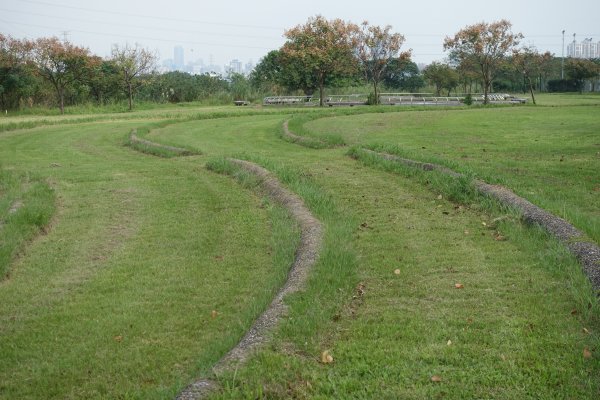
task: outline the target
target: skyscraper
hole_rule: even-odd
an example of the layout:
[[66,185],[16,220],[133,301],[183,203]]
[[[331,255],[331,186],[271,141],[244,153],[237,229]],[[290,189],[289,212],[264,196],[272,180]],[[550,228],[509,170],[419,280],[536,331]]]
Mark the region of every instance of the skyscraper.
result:
[[174,60],[173,65],[175,70],[183,71],[184,67],[184,51],[183,47],[179,46],[175,46],[174,49]]

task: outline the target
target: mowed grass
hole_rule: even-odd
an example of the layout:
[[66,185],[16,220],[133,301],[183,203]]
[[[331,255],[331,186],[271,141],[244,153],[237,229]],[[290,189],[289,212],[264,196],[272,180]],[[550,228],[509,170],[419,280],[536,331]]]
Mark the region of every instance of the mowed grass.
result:
[[[290,312],[275,332],[271,343],[238,369],[218,378],[223,387],[214,398],[595,398],[599,395],[600,349],[598,304],[577,262],[545,233],[525,226],[502,210],[483,207],[476,198],[463,204],[450,203],[434,184],[424,185],[410,175],[349,159],[344,148],[313,150],[280,139],[281,124],[291,116],[281,112],[273,115],[252,115],[188,121],[170,120],[148,131],[146,139],[202,151],[203,156],[163,159],[138,153],[122,145],[129,130],[148,125],[147,119],[48,127],[0,133],[0,156],[12,169],[33,171],[54,183],[58,207],[52,229],[27,247],[23,256],[11,266],[15,274],[0,286],[0,398],[169,398],[199,375],[210,375],[210,366],[232,347],[284,279],[298,235],[287,215],[232,179],[204,169],[205,161],[234,155],[264,165],[302,198],[325,226],[325,243],[305,291],[289,297]],[[411,112],[339,117],[367,127],[376,116],[384,122]],[[320,362],[325,349],[333,356],[333,364]],[[381,135],[383,144],[398,145],[395,141]],[[454,110],[470,114],[496,110]]]
[[49,222],[55,209],[54,200],[54,193],[47,183],[26,175],[20,175],[10,170],[5,170],[0,167],[0,282],[10,274],[9,268],[11,263],[26,243],[36,234],[41,232]]
[[405,112],[348,116],[319,119],[307,123],[304,129],[341,135],[348,144],[365,146],[377,144],[397,147],[401,155],[421,160],[439,162],[464,172],[471,172],[476,176],[489,182],[503,184],[540,207],[566,219],[587,233],[594,240],[600,243],[600,115],[597,106],[567,106],[563,107],[517,107],[484,109]]
[[44,398],[170,398],[202,371],[207,371],[242,336],[282,283],[292,259],[298,232],[286,213],[227,178],[205,170],[201,158],[182,158],[171,161],[141,154],[121,144],[132,126],[127,124],[86,124],[19,131],[0,137],[0,159],[16,171],[32,171],[52,182],[56,192],[58,209],[47,235],[39,237],[25,249],[21,257],[12,261],[10,278],[0,282],[0,397],[9,399]]
[[[598,304],[577,262],[558,244],[542,232],[522,225],[517,217],[498,209],[492,214],[480,203],[458,205],[447,202],[433,186],[428,190],[411,179],[357,163],[345,156],[346,149],[314,150],[276,140],[280,121],[241,119],[182,124],[151,132],[150,136],[161,142],[205,149],[214,155],[226,155],[228,148],[218,144],[231,143],[230,150],[262,155],[258,161],[271,160],[270,169],[277,172],[281,163],[294,168],[306,183],[325,193],[346,221],[353,221],[353,228],[337,230],[337,248],[348,247],[356,253],[358,265],[347,259],[345,268],[356,271],[333,278],[328,274],[341,268],[328,266],[331,261],[318,263],[307,292],[290,300],[293,312],[282,324],[273,345],[259,354],[244,367],[221,378],[224,391],[213,396],[219,398],[595,398],[599,390],[596,376],[600,367],[596,354],[591,360],[583,356],[584,351],[598,351]],[[326,349],[334,356],[334,364],[321,364],[320,357]],[[338,216],[325,223],[329,230],[341,222]],[[338,307],[324,309],[333,299],[338,301]],[[442,377],[442,383],[430,381],[432,376]],[[285,180],[289,173],[283,170],[279,175]],[[457,282],[465,288],[455,289]]]

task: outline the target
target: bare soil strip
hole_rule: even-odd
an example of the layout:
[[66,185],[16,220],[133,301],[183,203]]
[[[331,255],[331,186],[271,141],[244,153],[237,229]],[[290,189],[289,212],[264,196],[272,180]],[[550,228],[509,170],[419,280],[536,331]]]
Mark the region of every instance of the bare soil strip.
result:
[[311,143],[317,142],[321,144],[326,147],[331,147],[327,143],[317,138],[309,138],[297,135],[289,130],[289,121],[285,121],[283,124],[284,136],[288,138],[291,142],[300,144],[301,145],[305,145],[310,147]]
[[[269,306],[258,318],[250,329],[237,345],[226,354],[213,368],[214,375],[218,375],[225,371],[231,370],[248,358],[254,350],[267,341],[268,334],[285,314],[287,309],[283,301],[285,296],[301,289],[306,281],[308,274],[318,257],[318,253],[322,240],[322,225],[309,211],[299,196],[284,188],[279,181],[275,178],[265,169],[255,164],[242,160],[228,159],[261,179],[261,190],[273,200],[286,208],[298,223],[301,229],[301,240],[296,252],[295,260],[290,269],[286,283],[278,292]],[[175,399],[188,400],[202,398],[217,387],[216,381],[202,377],[183,390]]]
[[135,130],[133,130],[130,135],[130,139],[131,143],[135,143],[149,147],[163,149],[177,154],[181,156],[194,155],[194,152],[187,149],[176,147],[164,145],[149,141],[138,137]]
[[[564,244],[576,257],[582,266],[584,272],[590,280],[595,291],[600,291],[600,247],[586,238],[584,234],[565,220],[546,211],[515,194],[507,188],[497,185],[491,185],[480,180],[474,180],[475,187],[482,193],[498,200],[503,204],[519,210],[526,222],[538,224]],[[406,165],[428,171],[435,170],[454,177],[462,177],[463,175],[441,165],[420,162],[385,153],[380,153],[365,149],[361,150],[385,159],[402,163]]]

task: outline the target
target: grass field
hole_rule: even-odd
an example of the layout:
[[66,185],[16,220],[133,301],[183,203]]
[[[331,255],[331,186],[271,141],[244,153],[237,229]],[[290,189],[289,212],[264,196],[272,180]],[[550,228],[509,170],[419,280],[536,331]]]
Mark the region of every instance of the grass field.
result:
[[[433,160],[505,185],[535,203],[565,218],[600,243],[600,146],[598,97],[540,96],[541,107],[414,110],[401,108],[312,110],[261,109],[173,107],[118,114],[0,118],[0,232],[3,246],[11,217],[36,203],[34,223],[20,225],[0,283],[0,399],[86,398],[171,399],[197,376],[210,376],[211,366],[238,341],[284,280],[298,241],[298,229],[284,210],[262,197],[253,187],[209,170],[204,165],[232,156],[253,161],[268,169],[301,198],[326,227],[323,248],[305,290],[288,298],[289,312],[267,345],[240,368],[218,377],[222,389],[213,398],[469,398],[594,399],[600,395],[600,310],[595,296],[575,259],[559,244],[537,228],[524,226],[517,217],[473,194],[465,194],[460,204],[449,201],[446,188],[409,170],[359,162],[347,156],[348,147],[314,149],[281,140],[281,126],[289,119],[300,135],[339,135],[347,145],[383,146],[421,160]],[[164,158],[141,153],[124,144],[133,128],[146,140],[196,151],[198,155]],[[324,350],[333,356],[333,363],[320,362]]]

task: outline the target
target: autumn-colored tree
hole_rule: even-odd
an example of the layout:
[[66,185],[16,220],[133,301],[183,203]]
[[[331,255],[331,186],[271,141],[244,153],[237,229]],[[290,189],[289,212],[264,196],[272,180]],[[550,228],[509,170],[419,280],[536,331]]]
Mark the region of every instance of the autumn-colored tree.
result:
[[58,98],[61,114],[64,114],[64,98],[66,88],[82,77],[89,66],[91,61],[89,49],[76,46],[68,42],[64,42],[55,37],[50,38],[40,38],[35,41],[32,51],[32,58],[37,68],[37,72],[52,85],[56,92]]
[[111,56],[112,61],[121,74],[121,78],[128,96],[129,106],[130,112],[133,107],[133,96],[134,92],[139,86],[143,84],[141,77],[145,75],[150,74],[153,70],[157,60],[157,56],[152,52],[141,47],[137,44],[133,47],[128,44],[121,47],[117,45],[113,45]]
[[398,33],[391,33],[392,26],[388,25],[384,27],[369,25],[368,21],[364,21],[357,32],[357,41],[356,53],[366,80],[372,82],[374,89],[374,95],[375,103],[379,104],[379,94],[378,87],[380,82],[384,79],[387,68],[394,59],[410,59],[410,50],[400,54],[400,49],[405,40],[404,36]]
[[442,89],[446,89],[449,97],[451,91],[458,86],[459,80],[458,73],[452,68],[448,64],[444,64],[439,62],[433,62],[423,70],[423,77],[436,87],[436,95],[440,96]]
[[513,50],[512,67],[523,76],[530,92],[533,104],[535,105],[536,103],[534,92],[534,79],[538,77],[542,72],[544,66],[552,60],[553,56],[549,51],[541,55],[534,46],[526,46],[517,50]]
[[297,26],[285,32],[287,40],[281,50],[283,63],[293,63],[307,73],[314,77],[318,86],[320,95],[320,106],[324,105],[324,86],[327,80],[333,77],[341,77],[348,76],[356,72],[357,66],[354,54],[357,26],[338,19],[330,21],[321,16],[310,17],[306,24]]
[[496,22],[488,23],[483,22],[468,26],[461,30],[452,38],[446,37],[444,43],[444,49],[451,51],[452,57],[458,60],[467,60],[478,67],[478,73],[483,85],[484,93],[484,104],[488,104],[488,94],[498,66],[502,59],[518,45],[519,41],[524,36],[520,33],[513,34],[511,30],[512,24],[506,20],[501,20]]

